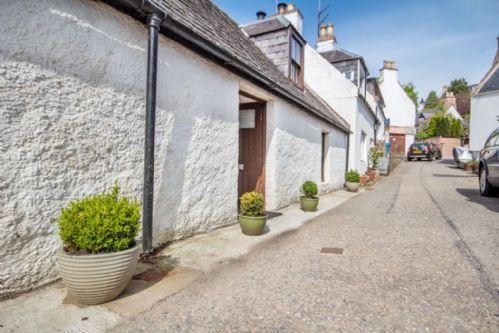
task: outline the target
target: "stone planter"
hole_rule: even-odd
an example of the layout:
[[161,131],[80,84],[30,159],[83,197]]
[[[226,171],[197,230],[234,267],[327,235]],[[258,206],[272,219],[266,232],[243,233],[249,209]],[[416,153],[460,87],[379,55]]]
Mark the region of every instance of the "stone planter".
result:
[[136,264],[138,260],[140,247],[136,244],[135,246],[129,249],[112,253],[76,255],[65,252],[61,246],[58,255],[58,262],[59,272],[70,294],[74,296],[78,302],[87,305],[94,305],[104,303],[112,300],[118,296],[125,289],[133,275]]
[[300,196],[300,202],[301,208],[303,211],[307,211],[311,212],[312,211],[316,211],[318,206],[319,198],[311,198],[302,196],[301,198]]
[[266,222],[266,216],[261,216],[255,217],[249,216],[239,215],[239,222],[241,229],[244,234],[252,236],[256,236],[261,235],[265,226]]
[[353,192],[357,192],[361,184],[358,182],[348,182],[347,180],[346,185],[346,187],[348,191]]

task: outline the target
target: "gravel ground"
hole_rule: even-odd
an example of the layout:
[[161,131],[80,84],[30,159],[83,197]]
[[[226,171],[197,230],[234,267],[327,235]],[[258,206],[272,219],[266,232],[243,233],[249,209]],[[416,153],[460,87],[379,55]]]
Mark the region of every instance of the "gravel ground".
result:
[[[202,277],[187,288],[159,303],[151,310],[115,328],[115,332],[422,332],[499,332],[498,256],[499,228],[499,198],[483,199],[477,196],[477,179],[468,173],[441,162],[408,162],[400,164],[391,176],[380,181],[373,189],[309,223],[299,230],[273,240],[246,256]],[[321,247],[342,247],[343,255],[320,253]]]

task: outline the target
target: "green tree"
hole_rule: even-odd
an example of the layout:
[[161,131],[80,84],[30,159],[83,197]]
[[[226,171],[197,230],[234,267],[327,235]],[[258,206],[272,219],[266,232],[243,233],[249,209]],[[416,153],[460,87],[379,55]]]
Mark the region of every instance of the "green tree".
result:
[[419,106],[418,99],[418,93],[415,89],[414,83],[410,82],[405,84],[404,83],[403,87],[405,91],[409,97],[413,102],[415,104],[416,108]]
[[435,91],[430,91],[430,93],[429,93],[425,103],[424,110],[437,109],[439,109],[443,111],[443,104],[440,100]]
[[470,91],[469,86],[465,78],[459,78],[461,79],[456,79],[451,81],[450,87],[447,89],[455,94],[456,94],[464,92],[468,92]]
[[442,112],[437,112],[431,116],[429,123],[427,127],[420,130],[416,136],[420,139],[425,139],[425,138],[438,136],[460,138],[462,135],[462,125],[460,120],[456,119],[449,115],[446,115]]

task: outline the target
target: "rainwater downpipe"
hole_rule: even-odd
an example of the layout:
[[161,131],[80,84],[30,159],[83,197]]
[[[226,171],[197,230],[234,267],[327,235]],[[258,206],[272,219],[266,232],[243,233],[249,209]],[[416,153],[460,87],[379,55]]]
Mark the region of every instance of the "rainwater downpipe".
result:
[[157,71],[158,47],[158,37],[160,25],[163,17],[156,13],[152,12],[147,15],[148,40],[147,63],[146,96],[145,135],[144,166],[143,210],[142,239],[142,250],[145,255],[153,253],[152,239],[153,229],[154,183],[155,137],[156,105]]

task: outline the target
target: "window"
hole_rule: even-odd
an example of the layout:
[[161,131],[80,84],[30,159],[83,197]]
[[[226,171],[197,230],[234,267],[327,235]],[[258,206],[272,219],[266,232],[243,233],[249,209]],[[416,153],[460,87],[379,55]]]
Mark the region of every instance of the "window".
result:
[[326,170],[327,162],[328,142],[328,133],[322,133],[321,148],[321,181],[324,182],[326,181]]
[[361,146],[360,144],[361,150],[361,161],[365,162],[366,160],[367,162],[367,146],[366,135],[363,131],[361,134]]
[[290,41],[290,58],[289,77],[293,82],[301,87],[303,84],[303,77],[302,73],[303,63],[303,46],[293,34]]
[[354,72],[352,71],[349,71],[345,72],[345,77],[349,80],[353,81],[354,79]]

